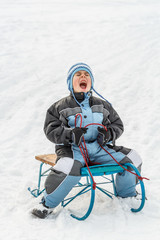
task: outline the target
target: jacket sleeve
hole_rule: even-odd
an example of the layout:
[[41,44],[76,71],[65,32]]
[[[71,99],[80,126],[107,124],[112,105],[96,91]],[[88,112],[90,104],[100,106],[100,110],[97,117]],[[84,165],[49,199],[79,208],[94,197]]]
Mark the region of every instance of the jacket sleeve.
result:
[[115,140],[119,138],[122,134],[124,130],[124,128],[123,123],[118,114],[112,106],[110,104],[109,108],[107,108],[104,114],[104,118],[103,123],[109,130],[110,128],[111,136],[112,134],[111,142],[112,140],[113,144],[115,144]]
[[64,125],[62,121],[60,121],[60,116],[57,108],[55,104],[51,106],[47,111],[46,117],[44,125],[44,131],[47,138],[52,142],[56,144],[60,144],[69,145],[71,141],[71,128],[68,127]]

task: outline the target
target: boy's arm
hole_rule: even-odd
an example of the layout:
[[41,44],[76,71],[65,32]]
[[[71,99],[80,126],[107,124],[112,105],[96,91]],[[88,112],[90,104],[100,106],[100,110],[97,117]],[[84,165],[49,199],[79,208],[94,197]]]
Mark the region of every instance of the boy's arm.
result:
[[112,139],[111,139],[113,142],[114,143],[116,139],[120,137],[124,130],[124,128],[123,123],[118,114],[112,106],[110,104],[110,108],[106,110],[109,110],[109,116],[106,111],[106,117],[104,113],[104,117],[103,124],[109,129],[110,129],[112,137]]
[[49,108],[47,112],[45,121],[44,126],[44,131],[47,138],[52,142],[56,144],[63,144],[67,145],[70,144],[72,137],[71,128],[65,126],[59,118],[60,118],[60,116],[56,108],[54,105],[50,108]]

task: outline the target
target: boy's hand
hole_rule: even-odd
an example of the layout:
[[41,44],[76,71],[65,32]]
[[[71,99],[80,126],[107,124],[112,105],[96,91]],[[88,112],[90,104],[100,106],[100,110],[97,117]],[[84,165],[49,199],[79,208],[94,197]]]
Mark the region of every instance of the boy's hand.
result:
[[104,145],[112,139],[112,137],[110,129],[107,130],[107,132],[104,128],[98,127],[99,135],[98,133],[97,141],[100,145]]
[[87,132],[88,128],[84,128],[76,127],[72,130],[72,139],[73,143],[77,145],[78,147],[80,145],[83,135]]

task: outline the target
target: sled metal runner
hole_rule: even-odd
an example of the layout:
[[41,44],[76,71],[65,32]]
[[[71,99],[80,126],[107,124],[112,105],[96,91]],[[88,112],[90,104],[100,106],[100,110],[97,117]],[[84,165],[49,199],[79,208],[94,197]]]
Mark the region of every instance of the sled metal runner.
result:
[[[125,171],[118,165],[114,165],[102,164],[104,165],[100,165],[90,166],[89,168],[92,174],[92,176],[97,177],[102,177],[105,182],[103,181],[96,183],[96,188],[93,187],[93,181],[91,177],[87,168],[88,167],[82,167],[81,170],[81,174],[82,180],[86,178],[86,180],[85,184],[80,181],[75,187],[80,191],[72,197],[66,198],[61,203],[63,207],[65,207],[78,197],[89,192],[90,192],[90,200],[89,205],[85,213],[81,216],[78,215],[73,213],[71,215],[72,217],[78,220],[85,220],[90,214],[93,208],[95,200],[95,191],[96,189],[107,196],[108,197],[112,199],[114,195],[116,197],[117,196],[114,179],[114,174],[118,173],[122,173]],[[43,176],[47,176],[48,172],[52,167],[50,167],[46,170],[42,172],[42,169],[45,162],[44,160],[40,165],[38,181],[38,186],[37,188],[32,190],[29,188],[28,189],[34,197],[37,197],[42,194],[42,193],[45,189],[41,190],[41,179]],[[135,184],[140,186],[141,201],[140,199],[139,201],[140,205],[136,208],[131,208],[132,213],[133,212],[138,212],[142,210],[144,206],[145,202],[145,189],[144,185],[143,180],[139,180],[137,184]],[[133,169],[135,173],[139,176],[141,176],[138,170],[134,165],[130,163],[127,163],[122,166],[126,169],[129,167]],[[113,188],[113,192],[110,191],[106,189],[102,188],[102,186],[107,186],[107,184],[111,184]],[[47,162],[46,163],[53,166],[55,164],[51,164]],[[41,161],[41,160],[36,158],[36,159]]]

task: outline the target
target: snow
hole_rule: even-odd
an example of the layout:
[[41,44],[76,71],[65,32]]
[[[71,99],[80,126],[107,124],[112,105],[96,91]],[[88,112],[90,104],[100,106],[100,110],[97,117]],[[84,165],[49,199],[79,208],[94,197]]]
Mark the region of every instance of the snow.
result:
[[[52,238],[56,240],[67,239],[102,239],[106,238],[115,240],[128,239],[159,239],[160,211],[160,180],[159,176],[160,168],[159,158],[160,152],[159,144],[160,128],[160,99],[159,95],[160,85],[159,79],[160,75],[160,0],[68,0],[35,0],[29,1],[21,0],[0,0],[0,94],[1,98],[0,105],[0,130],[1,134],[0,143],[0,172],[1,186],[0,223],[1,227],[0,238],[8,240],[12,239],[37,240]],[[39,162],[33,159],[35,155],[55,152],[53,144],[47,140],[43,132],[43,126],[47,108],[54,102],[68,94],[66,79],[67,71],[73,64],[81,61],[87,63],[92,67],[95,77],[95,89],[111,102],[121,117],[125,125],[125,132],[116,144],[136,149],[143,159],[143,170],[142,175],[148,177],[151,181],[145,181],[147,200],[143,210],[135,214],[131,212],[129,207],[130,199],[120,200],[116,199],[112,200],[104,198],[98,193],[95,205],[92,213],[86,221],[80,222],[70,217],[69,211],[60,207],[55,210],[55,214],[48,219],[42,220],[31,217],[30,211],[39,200],[32,197],[27,188],[36,186],[37,182]],[[83,209],[85,201],[79,201],[78,205]]]

